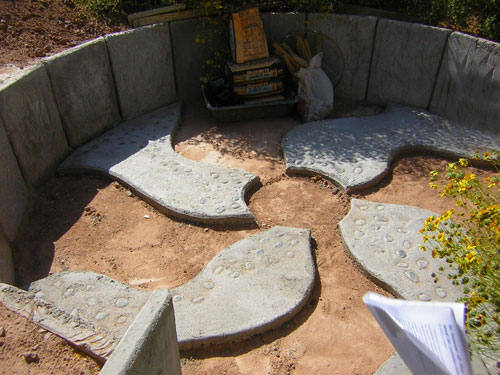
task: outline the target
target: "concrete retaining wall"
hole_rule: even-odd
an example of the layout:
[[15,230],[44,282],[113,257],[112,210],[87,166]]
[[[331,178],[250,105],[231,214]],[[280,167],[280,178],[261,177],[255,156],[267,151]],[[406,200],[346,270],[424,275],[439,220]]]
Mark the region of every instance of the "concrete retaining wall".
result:
[[449,37],[443,61],[440,68],[438,79],[433,95],[430,110],[445,117],[472,127],[487,129],[495,133],[500,133],[500,44],[491,42],[456,32]]
[[0,283],[14,284],[15,278],[14,268],[11,248],[8,240],[0,224]]
[[321,33],[330,38],[337,45],[341,52],[344,61],[337,59],[328,60],[329,55],[333,56],[339,52],[333,51],[335,48],[327,39],[323,43],[323,47],[325,52],[322,66],[332,82],[336,83],[340,73],[341,78],[338,84],[335,88],[335,95],[348,98],[359,101],[365,100],[368,84],[370,69],[370,65],[373,49],[373,44],[376,30],[377,18],[373,17],[366,17],[342,15],[334,15],[310,14],[308,17],[308,28]]
[[69,152],[69,147],[62,126],[59,113],[45,66],[40,65],[5,87],[0,92],[0,117],[4,126],[26,182],[31,186],[39,184],[54,170],[57,165]]
[[120,122],[120,114],[106,44],[103,37],[90,42],[68,50],[52,57],[46,61],[46,65],[59,110],[66,135],[71,146],[76,147],[88,141],[113,126]]
[[126,119],[132,119],[176,101],[176,94],[169,26],[168,24],[158,24],[124,32],[108,35],[106,38],[122,116]]
[[[265,34],[270,40],[280,41],[287,35],[296,31],[303,31],[306,27],[306,14],[295,13],[275,14],[269,13],[271,14],[261,14]],[[273,49],[271,45],[269,45],[269,52],[272,53]]]
[[170,375],[181,375],[181,370],[172,297],[167,289],[158,289],[152,294],[135,319],[102,369],[99,375],[143,375],[147,374]]
[[0,227],[3,227],[7,238],[13,241],[23,217],[26,208],[29,200],[29,190],[26,185],[10,143],[10,141],[0,119],[0,211]]
[[382,104],[393,102],[427,108],[430,102],[434,86],[446,43],[450,30],[403,22],[381,19],[377,26],[368,90],[367,101]]
[[[204,27],[203,23],[197,19],[191,19],[189,20],[175,21],[170,24],[172,39],[175,73],[175,78],[177,85],[180,100],[184,105],[200,104],[202,100],[200,77],[205,75],[213,70],[212,64],[207,64],[207,60],[213,57],[216,51],[225,49],[228,45],[228,38],[224,36],[211,32],[209,36],[203,33]],[[203,34],[207,40],[199,39],[196,42],[196,37]]]

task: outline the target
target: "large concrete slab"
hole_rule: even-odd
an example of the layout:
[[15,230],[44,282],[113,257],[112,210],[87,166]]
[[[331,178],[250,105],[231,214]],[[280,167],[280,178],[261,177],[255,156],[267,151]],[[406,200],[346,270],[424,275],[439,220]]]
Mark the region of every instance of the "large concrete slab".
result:
[[100,372],[99,375],[137,375],[150,374],[177,375],[181,374],[179,351],[176,333],[172,298],[167,289],[158,289],[152,293],[148,300],[141,310]]
[[66,51],[49,58],[45,62],[60,113],[66,135],[71,146],[76,147],[84,143],[118,123],[120,119],[120,115],[107,48],[104,38],[99,38]]
[[[172,290],[175,312],[175,322],[180,348],[186,348],[241,339],[277,327],[295,315],[306,304],[314,284],[316,271],[311,251],[309,230],[277,226],[271,229],[244,239],[225,249],[212,259],[196,277],[180,287]],[[79,271],[56,274],[31,283],[26,291],[0,283],[0,303],[39,324],[100,359],[108,358],[122,338],[133,332],[126,341],[133,342],[134,348],[156,356],[159,349],[152,346],[154,342],[163,342],[168,361],[175,361],[177,348],[171,345],[175,333],[170,327],[174,319],[168,311],[166,319],[159,310],[171,308],[161,304],[170,303],[166,296],[132,288],[107,277],[91,272]],[[120,357],[124,362],[114,364],[122,369],[136,367],[128,347],[122,348]],[[146,367],[144,358],[137,363],[138,369]],[[147,325],[156,318],[156,324]]]
[[13,260],[12,256],[12,252],[9,241],[4,233],[1,224],[0,227],[0,283],[14,284],[15,280],[15,274]]
[[[175,71],[175,77],[179,98],[183,105],[188,106],[192,105],[201,108],[203,101],[201,89],[200,77],[204,76],[216,70],[214,64],[207,64],[207,60],[214,58],[214,54],[218,51],[224,51],[229,47],[228,38],[224,32],[221,36],[220,32],[213,31],[213,27],[199,19],[184,20],[171,22],[170,27],[171,32]],[[199,42],[196,41],[198,35]]]
[[196,277],[182,286],[171,290],[173,296],[179,345],[181,349],[196,347],[203,344],[220,343],[244,338],[250,335],[260,333],[278,326],[296,314],[307,301],[315,281],[315,269],[310,247],[310,230],[276,226],[269,230],[244,239],[225,249],[212,259]]
[[103,330],[99,330],[91,323],[86,321],[79,317],[61,309],[54,305],[31,293],[6,284],[0,284],[0,301],[6,308],[19,314],[32,321],[47,330],[67,340],[70,344],[79,348],[90,355],[103,362],[108,357],[119,342],[119,338],[114,336]]
[[465,124],[472,127],[488,129],[496,134],[500,133],[500,44],[456,32],[449,37],[447,47],[439,73],[430,108],[431,110],[448,118]]
[[[363,271],[398,297],[410,300],[433,301],[455,301],[463,295],[461,286],[454,286],[447,276],[448,264],[442,259],[434,259],[429,251],[424,252],[417,247],[423,244],[422,237],[419,231],[423,226],[426,218],[437,213],[416,207],[381,203],[352,199],[351,208],[347,216],[338,224],[346,249]],[[438,275],[439,282],[435,283],[431,273]],[[440,267],[444,268],[445,272],[439,271]]]
[[286,134],[282,141],[282,145],[286,161],[287,172],[307,174],[320,174],[335,182],[343,189],[350,191],[358,190],[375,184],[386,175],[393,157],[403,152],[413,150],[428,150],[445,155],[470,158],[475,155],[475,151],[500,150],[500,138],[494,134],[481,130],[457,126],[441,117],[416,108],[396,105],[391,105],[383,113],[373,116],[319,121],[298,126]]
[[157,24],[106,36],[109,53],[122,116],[126,119],[132,119],[176,101],[175,81],[169,28],[168,24]]
[[0,227],[4,228],[5,233],[9,240],[13,241],[16,235],[22,220],[29,201],[29,192],[21,172],[16,158],[11,147],[10,142],[0,119],[0,181],[3,181],[0,185]]
[[[305,13],[262,13],[261,18],[264,27],[264,31],[268,39],[280,42],[287,35],[297,31],[303,32],[306,28],[306,17]],[[272,53],[273,48],[269,44],[269,52]]]
[[45,66],[39,65],[5,86],[0,91],[0,116],[25,179],[28,185],[35,185],[43,180],[50,173],[69,151],[69,147],[64,133],[59,114]]
[[75,272],[64,272],[41,279],[30,284],[27,290],[39,298],[74,316],[92,324],[98,331],[103,331],[117,338],[122,338],[126,330],[149,297],[150,293],[129,287],[103,275],[86,271],[79,271]]
[[332,82],[339,84],[335,87],[335,95],[346,97],[362,102],[366,97],[375,32],[377,21],[377,17],[366,17],[350,15],[325,14],[308,14],[308,29],[316,31],[328,38],[323,41],[324,51],[322,67]]
[[118,126],[78,149],[60,165],[59,172],[92,171],[108,175],[126,184],[147,200],[164,212],[181,217],[203,222],[253,222],[253,216],[245,203],[244,194],[248,188],[259,181],[259,177],[245,171],[200,163],[186,159],[177,154],[172,147],[172,135],[180,120],[180,105],[174,104]]
[[374,103],[383,104],[391,101],[423,108],[427,108],[430,103],[436,79],[450,30],[410,23],[380,19],[377,26],[375,42],[368,88],[367,100]]

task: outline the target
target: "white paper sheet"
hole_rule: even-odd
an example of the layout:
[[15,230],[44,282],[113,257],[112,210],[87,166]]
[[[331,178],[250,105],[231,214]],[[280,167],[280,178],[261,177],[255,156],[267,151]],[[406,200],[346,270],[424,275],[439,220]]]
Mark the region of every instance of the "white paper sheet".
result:
[[391,299],[372,293],[368,293],[362,298],[387,336],[413,374],[418,375],[472,375],[469,351],[465,336],[465,305],[460,303],[407,301]]

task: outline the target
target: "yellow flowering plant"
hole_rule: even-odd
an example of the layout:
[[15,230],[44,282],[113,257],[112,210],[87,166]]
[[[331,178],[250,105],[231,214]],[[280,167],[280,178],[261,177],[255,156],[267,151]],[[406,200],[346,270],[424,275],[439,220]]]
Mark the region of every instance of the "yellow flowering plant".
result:
[[[456,162],[448,164],[444,178],[444,186],[438,184],[439,173],[435,171],[430,172],[430,186],[434,189],[441,189],[440,195],[455,198],[456,208],[447,211],[441,215],[428,217],[420,231],[423,235],[422,251],[432,251],[432,256],[445,259],[449,266],[448,275],[455,285],[463,285],[464,296],[460,301],[466,303],[466,325],[471,349],[494,359],[500,358],[500,152],[487,152],[480,156],[477,152],[475,158],[488,162],[496,169],[494,176],[481,179],[469,171],[470,163],[468,159],[460,159]],[[437,283],[437,275],[433,274],[434,280]]]

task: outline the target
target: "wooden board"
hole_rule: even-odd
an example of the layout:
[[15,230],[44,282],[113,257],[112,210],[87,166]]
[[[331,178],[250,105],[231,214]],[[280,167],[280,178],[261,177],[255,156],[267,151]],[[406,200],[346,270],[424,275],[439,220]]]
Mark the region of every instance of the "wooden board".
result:
[[140,18],[141,18],[153,16],[161,14],[170,13],[183,10],[187,7],[184,3],[181,3],[159,8],[149,10],[135,13],[128,15],[128,20],[131,24],[133,20],[136,20]]
[[215,13],[204,10],[189,10],[187,11],[180,11],[172,13],[161,14],[153,16],[145,17],[133,20],[132,21],[133,27],[137,27],[149,25],[157,23],[186,19],[212,15]]

